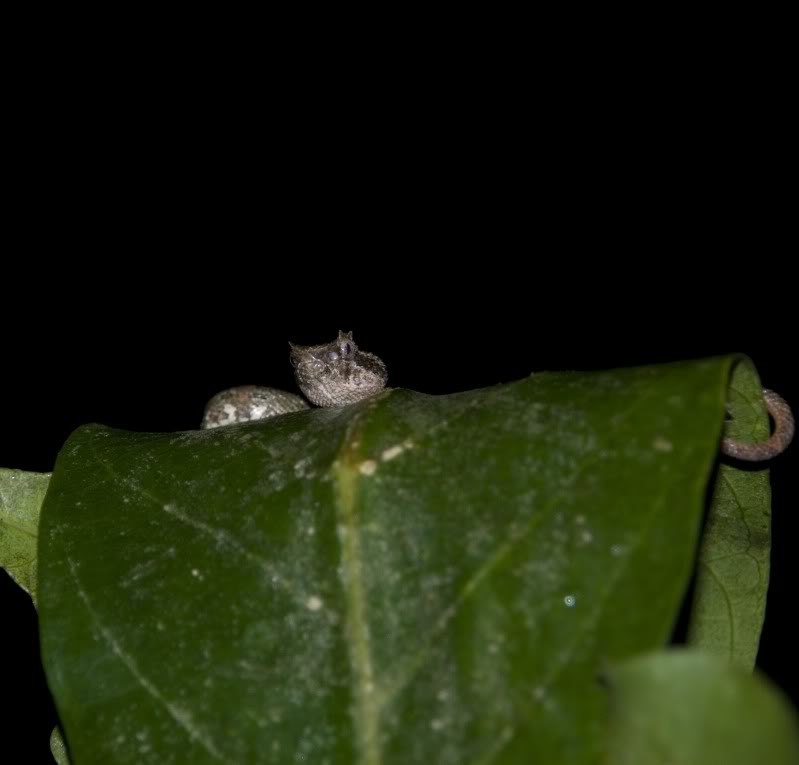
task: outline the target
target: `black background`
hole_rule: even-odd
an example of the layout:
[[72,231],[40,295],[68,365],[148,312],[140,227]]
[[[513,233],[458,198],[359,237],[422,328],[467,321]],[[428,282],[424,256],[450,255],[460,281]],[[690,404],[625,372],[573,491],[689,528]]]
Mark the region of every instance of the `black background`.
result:
[[[122,82],[53,105],[49,120],[18,118],[19,140],[10,145],[5,256],[0,271],[0,466],[48,472],[70,431],[89,421],[142,432],[196,428],[206,399],[224,387],[251,382],[294,390],[287,342],[318,343],[351,328],[359,345],[380,355],[388,365],[391,386],[438,394],[491,385],[545,370],[610,368],[740,352],[752,356],[764,382],[799,407],[799,387],[794,370],[796,285],[784,262],[796,253],[794,201],[782,186],[797,170],[785,157],[793,138],[780,113],[781,94],[770,100],[758,84],[736,77],[728,105],[718,91],[712,104],[701,89],[671,110],[650,80],[621,89],[616,100],[586,72],[582,90],[502,92],[490,82],[477,102],[475,78],[458,97],[443,86],[405,111],[378,89],[361,92],[360,112],[347,103],[318,101],[316,115],[269,107],[274,94],[260,92],[266,105],[217,83],[215,112],[203,110],[210,79],[183,101],[182,82],[137,110]],[[28,597],[0,572],[5,745],[23,762],[47,761],[47,740],[56,718],[39,664],[35,613]],[[774,537],[772,579],[759,666],[799,700],[791,613],[799,565],[792,547],[799,531],[795,483],[799,444],[773,463]],[[745,97],[754,116],[743,120],[739,105]]]

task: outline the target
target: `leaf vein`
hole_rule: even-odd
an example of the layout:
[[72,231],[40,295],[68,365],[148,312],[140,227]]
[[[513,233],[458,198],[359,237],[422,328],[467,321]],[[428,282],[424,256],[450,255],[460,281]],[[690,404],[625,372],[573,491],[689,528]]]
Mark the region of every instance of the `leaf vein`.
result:
[[117,659],[122,662],[143,689],[160,704],[182,729],[186,732],[190,739],[196,741],[211,755],[222,762],[223,758],[210,735],[197,724],[190,711],[166,698],[158,689],[156,685],[140,670],[136,661],[121,645],[110,630],[99,619],[88,595],[83,587],[77,574],[77,566],[71,558],[67,558],[71,574],[75,582],[78,595],[105,642]]

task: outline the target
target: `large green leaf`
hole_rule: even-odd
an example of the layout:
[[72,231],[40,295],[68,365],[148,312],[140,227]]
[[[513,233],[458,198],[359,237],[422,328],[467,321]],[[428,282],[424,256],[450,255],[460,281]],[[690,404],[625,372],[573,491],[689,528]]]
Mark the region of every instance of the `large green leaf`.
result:
[[72,435],[59,456],[41,520],[40,616],[45,667],[75,765],[90,763],[246,762],[387,765],[398,763],[594,763],[601,750],[606,697],[595,678],[605,662],[661,645],[668,638],[692,568],[706,484],[718,448],[731,358],[602,373],[542,374],[505,386],[436,398],[398,389],[345,409],[315,410],[204,432],[140,435],[89,425]]
[[[771,537],[771,496],[768,470],[759,465],[756,469],[740,470],[733,464],[721,463],[702,537],[688,638],[689,644],[713,652],[749,669],[754,667],[764,619],[768,586]],[[730,383],[727,406],[731,417],[726,424],[725,435],[743,441],[759,441],[768,438],[768,421],[759,378],[752,364],[740,363],[734,366]]]
[[34,473],[0,468],[0,568],[4,568],[21,587],[27,591],[36,603],[36,573],[38,526],[40,512],[50,479],[50,474]]
[[611,718],[608,765],[767,765],[796,765],[799,761],[799,724],[786,699],[762,677],[754,676],[713,654],[683,650],[657,653],[628,660],[610,672]]

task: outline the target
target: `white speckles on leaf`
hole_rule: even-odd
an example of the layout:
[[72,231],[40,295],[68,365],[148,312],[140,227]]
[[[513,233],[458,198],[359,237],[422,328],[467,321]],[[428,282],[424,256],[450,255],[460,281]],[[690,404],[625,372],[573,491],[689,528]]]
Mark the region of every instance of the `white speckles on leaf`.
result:
[[368,459],[362,462],[361,462],[358,468],[360,473],[366,476],[370,476],[374,475],[377,470],[378,464],[375,460]]
[[300,479],[313,476],[309,473],[308,469],[312,461],[310,457],[304,457],[297,461],[294,466],[294,473],[296,478]]
[[389,461],[395,458],[401,454],[404,448],[400,445],[396,445],[387,449],[382,452],[381,456],[381,460],[385,461]]
[[671,452],[673,448],[672,442],[665,438],[658,436],[653,440],[652,445],[655,450],[662,452]]
[[321,609],[323,605],[323,601],[317,595],[312,595],[306,600],[305,605],[308,610],[313,611],[317,611]]
[[92,603],[77,574],[78,565],[68,558],[68,564],[79,597],[91,618],[93,637],[108,647],[116,660],[122,663],[137,684],[160,706],[165,710],[190,739],[197,742],[213,759],[222,760],[222,755],[210,733],[197,723],[191,710],[164,696],[156,683],[141,671],[134,656],[124,649],[112,631],[105,626],[99,619]]
[[404,452],[414,447],[414,443],[411,439],[407,439],[400,444],[395,445],[384,450],[381,454],[381,460],[386,462],[394,459],[399,456]]
[[566,606],[570,608],[574,607],[576,604],[576,597],[571,594],[564,596],[563,601]]

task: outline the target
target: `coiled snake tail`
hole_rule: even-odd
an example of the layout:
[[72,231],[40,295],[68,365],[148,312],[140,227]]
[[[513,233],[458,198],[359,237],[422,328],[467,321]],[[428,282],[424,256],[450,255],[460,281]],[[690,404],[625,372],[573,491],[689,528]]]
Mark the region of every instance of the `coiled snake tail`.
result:
[[765,442],[742,442],[729,438],[723,438],[721,444],[721,452],[726,455],[743,461],[763,461],[768,460],[782,453],[792,441],[795,430],[795,423],[792,411],[787,402],[775,392],[768,389],[763,389],[763,396],[768,411],[774,423],[774,429],[771,435]]

